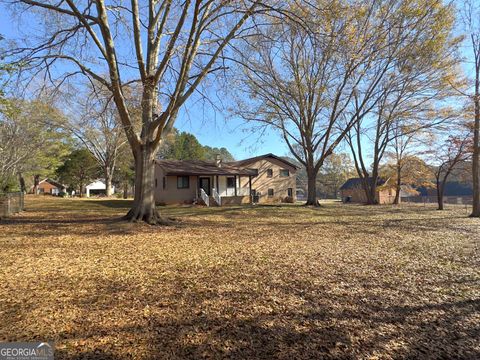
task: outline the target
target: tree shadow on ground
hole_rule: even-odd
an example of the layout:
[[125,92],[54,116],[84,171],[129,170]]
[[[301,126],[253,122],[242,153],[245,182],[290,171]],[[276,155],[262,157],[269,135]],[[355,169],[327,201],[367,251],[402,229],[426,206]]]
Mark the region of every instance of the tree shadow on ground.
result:
[[[398,359],[478,359],[480,355],[478,340],[478,317],[480,313],[480,298],[410,305],[403,305],[400,298],[392,304],[383,304],[380,298],[370,295],[386,289],[373,283],[370,294],[333,295],[328,288],[314,288],[310,282],[295,278],[277,289],[276,295],[281,299],[288,298],[301,300],[301,302],[275,304],[258,292],[247,289],[226,294],[218,292],[214,284],[208,291],[190,285],[186,292],[184,280],[178,278],[170,284],[172,291],[150,292],[142,295],[138,293],[138,284],[113,282],[104,278],[97,278],[96,294],[85,294],[83,299],[72,299],[70,305],[80,310],[78,317],[79,329],[70,333],[56,334],[57,340],[63,342],[84,341],[89,350],[65,350],[58,353],[58,359],[125,359],[130,358],[171,359],[351,359],[376,357]],[[94,323],[95,319],[123,304],[123,306],[138,307],[134,317],[118,326],[107,326]],[[104,337],[117,338],[119,343],[101,343],[92,340]],[[266,312],[254,310],[256,306],[265,306],[267,301],[274,308]],[[217,302],[224,303],[224,308],[210,307]],[[112,303],[104,301],[106,294],[112,298]],[[143,356],[137,354],[141,343]],[[148,304],[149,314],[142,311]]]
[[104,199],[100,200],[87,200],[87,202],[97,205],[114,209],[128,209],[132,206],[133,202],[133,200],[116,199]]

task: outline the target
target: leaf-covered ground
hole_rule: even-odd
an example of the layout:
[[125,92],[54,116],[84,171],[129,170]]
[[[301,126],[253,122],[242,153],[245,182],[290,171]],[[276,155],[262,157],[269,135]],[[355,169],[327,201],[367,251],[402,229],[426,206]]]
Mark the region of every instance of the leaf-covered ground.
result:
[[155,227],[119,222],[117,218],[126,212],[129,203],[121,200],[77,200],[41,197],[27,199],[27,212],[0,223],[0,341],[47,340],[56,342],[56,358],[150,359],[221,358],[252,359],[329,359],[480,358],[480,221],[466,218],[465,209],[461,208],[439,212],[428,206],[372,207],[331,203],[318,210],[292,206],[203,208],[165,207],[161,211],[180,220],[172,227]]

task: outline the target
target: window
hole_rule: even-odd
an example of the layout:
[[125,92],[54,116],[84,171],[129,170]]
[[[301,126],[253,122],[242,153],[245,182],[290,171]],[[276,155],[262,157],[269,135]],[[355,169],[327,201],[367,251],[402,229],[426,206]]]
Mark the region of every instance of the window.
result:
[[267,169],[267,177],[269,178],[273,177],[273,170],[271,169]]
[[274,189],[270,189],[272,188],[268,189],[268,196],[270,197],[274,196]]
[[189,188],[189,177],[187,176],[178,176],[177,179],[177,188],[180,189],[184,189]]
[[233,177],[227,177],[227,188],[234,188],[235,186],[235,178]]
[[158,182],[157,183],[157,178],[155,178],[155,188],[157,188]]
[[280,177],[289,177],[290,175],[289,170],[287,169],[281,169],[280,172]]
[[288,188],[287,191],[287,196],[289,197],[293,197],[293,188]]
[[163,179],[163,183],[162,186],[164,190],[166,187],[166,178],[164,175]]

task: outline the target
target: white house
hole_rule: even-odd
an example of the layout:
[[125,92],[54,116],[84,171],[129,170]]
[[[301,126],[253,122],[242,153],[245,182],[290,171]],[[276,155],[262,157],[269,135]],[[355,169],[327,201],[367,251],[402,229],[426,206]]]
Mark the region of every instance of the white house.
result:
[[[92,195],[107,195],[106,193],[106,186],[103,180],[97,180],[93,182],[86,186],[86,197],[90,197]],[[113,185],[112,184],[111,190],[111,194],[107,194],[111,195],[114,193],[115,189]]]

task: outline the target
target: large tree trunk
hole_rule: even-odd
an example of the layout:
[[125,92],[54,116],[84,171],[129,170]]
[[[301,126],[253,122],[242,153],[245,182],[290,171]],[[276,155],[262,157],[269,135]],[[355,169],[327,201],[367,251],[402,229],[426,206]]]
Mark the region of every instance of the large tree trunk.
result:
[[155,164],[154,160],[155,156],[155,150],[149,145],[142,145],[134,152],[135,164],[135,183],[134,200],[132,208],[125,217],[125,219],[135,222],[144,221],[151,225],[166,223],[160,216],[155,206],[155,198],[154,194],[155,188],[155,183],[154,179],[155,175]]
[[397,173],[396,192],[393,204],[398,205],[400,201],[401,182],[401,168],[397,163]]
[[111,196],[112,194],[112,173],[111,169],[107,166],[106,166],[104,171],[104,175],[106,188],[105,192],[107,197]]
[[376,205],[379,203],[379,199],[377,199],[377,184],[379,176],[379,170],[378,172],[379,165],[379,161],[377,161],[373,164],[372,177],[371,175],[370,193],[368,197],[367,197],[369,206],[370,205]]
[[370,205],[374,205],[378,204],[378,200],[376,197],[376,193],[377,189],[376,180],[374,179],[372,179],[372,183],[369,188],[369,193],[367,197],[367,204]]
[[310,206],[319,206],[317,199],[316,186],[316,182],[317,174],[314,169],[307,169],[307,175],[308,179],[307,186],[307,201],[305,205]]
[[22,193],[26,193],[26,186],[24,178],[22,174],[19,174],[19,177],[20,189]]
[[474,137],[473,152],[472,162],[473,184],[473,209],[470,217],[480,217],[480,83],[479,74],[480,70],[477,69],[476,80],[474,105],[475,105]]
[[437,210],[444,210],[444,189],[443,184],[438,181],[437,182],[437,198],[438,206]]
[[[373,205],[378,204],[378,200],[376,197],[377,185],[378,175],[376,171],[375,170],[372,174],[371,178],[367,177],[364,177],[363,180],[364,190],[366,195],[367,201],[367,205]],[[369,179],[371,179],[371,183],[369,183]]]
[[40,175],[34,175],[34,179],[33,194],[36,195],[38,194],[38,187],[39,183]]

